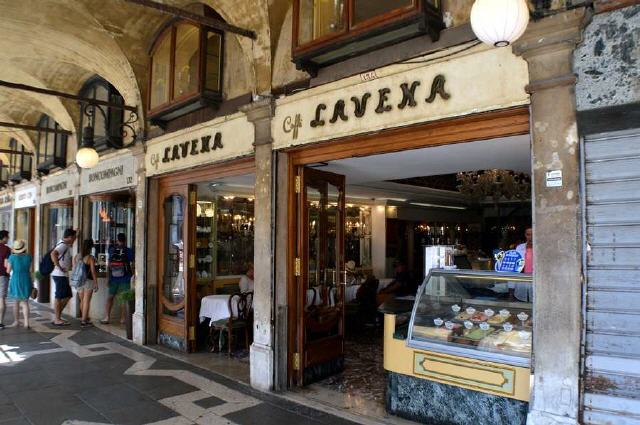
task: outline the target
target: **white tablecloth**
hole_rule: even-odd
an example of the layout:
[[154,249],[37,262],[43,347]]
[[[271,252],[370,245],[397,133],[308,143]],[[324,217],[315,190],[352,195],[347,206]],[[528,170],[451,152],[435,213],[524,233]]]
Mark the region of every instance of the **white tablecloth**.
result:
[[[220,295],[210,295],[202,298],[200,310],[199,314],[200,322],[202,322],[207,318],[209,318],[211,323],[220,320],[230,318],[228,303],[230,295],[226,294]],[[238,298],[235,298],[232,304],[233,314],[236,318],[238,314],[237,305]]]

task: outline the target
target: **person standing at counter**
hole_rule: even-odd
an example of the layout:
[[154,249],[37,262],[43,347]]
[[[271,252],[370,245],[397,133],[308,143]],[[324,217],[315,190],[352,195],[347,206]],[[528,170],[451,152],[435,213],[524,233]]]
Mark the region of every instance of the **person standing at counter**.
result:
[[6,298],[8,293],[9,281],[9,275],[5,267],[5,262],[9,257],[11,253],[10,248],[6,245],[8,241],[9,235],[8,231],[2,229],[0,232],[0,329],[4,329],[4,315],[6,307]]
[[[523,273],[533,273],[533,266],[534,262],[533,251],[533,237],[532,228],[530,227],[525,230],[525,242],[516,246],[516,251],[521,255],[524,260],[524,266]],[[510,296],[520,301],[527,302],[533,302],[533,289],[531,285],[527,285],[516,283],[510,289]]]
[[116,238],[116,246],[109,249],[108,258],[109,259],[108,274],[109,281],[108,286],[109,293],[106,304],[106,317],[99,322],[103,324],[109,324],[110,320],[110,315],[113,305],[114,298],[118,292],[129,290],[131,281],[133,276],[134,258],[134,254],[132,249],[126,246],[126,235],[123,233],[119,233]]
[[73,229],[69,228],[64,231],[63,240],[59,241],[55,248],[50,252],[51,259],[55,267],[51,275],[55,285],[55,320],[51,323],[55,326],[68,326],[69,322],[62,320],[61,316],[63,311],[72,295],[68,274],[72,264],[72,255],[71,250],[77,236],[77,232]]

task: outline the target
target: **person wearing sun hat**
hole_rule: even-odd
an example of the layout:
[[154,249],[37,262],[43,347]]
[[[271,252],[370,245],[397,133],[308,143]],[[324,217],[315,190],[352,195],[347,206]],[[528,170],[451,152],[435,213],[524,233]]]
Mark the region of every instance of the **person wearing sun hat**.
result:
[[19,320],[20,306],[22,305],[23,309],[24,327],[29,329],[29,305],[28,301],[32,291],[31,268],[32,260],[32,256],[27,253],[27,243],[23,240],[16,240],[13,245],[12,254],[9,258],[5,260],[5,268],[10,275],[9,286],[9,298],[14,299],[16,303],[15,306],[15,320],[11,327],[19,325]]

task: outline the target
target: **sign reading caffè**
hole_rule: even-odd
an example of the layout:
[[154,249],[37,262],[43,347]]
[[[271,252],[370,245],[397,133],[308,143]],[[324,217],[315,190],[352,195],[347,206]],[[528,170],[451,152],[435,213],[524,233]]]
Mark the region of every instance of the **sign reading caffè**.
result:
[[530,99],[524,89],[529,80],[526,62],[509,51],[479,47],[468,53],[439,62],[435,60],[421,65],[418,60],[405,64],[396,64],[367,73],[315,87],[295,94],[277,99],[274,119],[272,123],[272,133],[276,149],[373,132],[447,118],[527,104]]
[[248,122],[245,115],[239,113],[212,121],[151,140],[147,144],[147,153],[145,158],[147,175],[154,175],[175,170],[184,169],[232,158],[245,156],[253,152],[254,131],[252,123]]

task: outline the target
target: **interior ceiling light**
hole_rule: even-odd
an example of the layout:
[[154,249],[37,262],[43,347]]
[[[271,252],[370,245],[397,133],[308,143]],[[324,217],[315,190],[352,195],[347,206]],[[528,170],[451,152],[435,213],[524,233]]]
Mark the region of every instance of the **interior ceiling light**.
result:
[[518,39],[526,30],[529,20],[529,9],[526,0],[475,0],[471,10],[470,18],[473,31],[479,40],[487,44],[497,47],[503,47],[508,46]]

